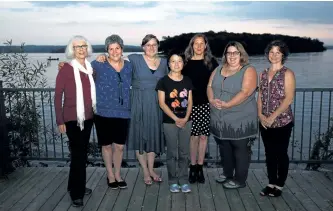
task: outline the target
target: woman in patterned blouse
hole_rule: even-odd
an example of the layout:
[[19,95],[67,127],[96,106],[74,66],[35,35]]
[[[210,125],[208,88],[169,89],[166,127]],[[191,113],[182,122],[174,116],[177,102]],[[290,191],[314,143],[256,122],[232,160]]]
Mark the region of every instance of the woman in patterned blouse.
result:
[[295,77],[293,71],[286,67],[284,65],[289,53],[288,46],[283,42],[278,40],[270,43],[266,48],[265,53],[270,63],[270,68],[263,71],[260,75],[260,80],[258,102],[258,114],[260,122],[260,130],[265,149],[266,161],[269,183],[260,193],[261,195],[275,197],[280,196],[288,174],[289,162],[288,151],[289,141],[294,123],[294,118],[291,108],[291,104],[294,98],[295,92]]

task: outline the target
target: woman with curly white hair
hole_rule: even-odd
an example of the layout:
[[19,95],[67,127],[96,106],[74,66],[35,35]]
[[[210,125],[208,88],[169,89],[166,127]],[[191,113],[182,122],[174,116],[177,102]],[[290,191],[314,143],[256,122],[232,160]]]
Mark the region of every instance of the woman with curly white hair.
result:
[[[73,206],[83,206],[83,196],[92,193],[91,189],[85,188],[86,180],[86,173],[87,151],[91,130],[93,123],[93,115],[96,105],[95,84],[93,78],[93,70],[90,63],[86,58],[92,54],[92,45],[82,36],[74,36],[69,42],[66,48],[66,57],[72,61],[63,65],[62,70],[58,72],[56,80],[55,96],[54,98],[56,117],[56,122],[61,133],[66,133],[69,140],[69,146],[71,153],[71,159],[68,186]],[[64,100],[64,104],[62,104],[63,98]]]

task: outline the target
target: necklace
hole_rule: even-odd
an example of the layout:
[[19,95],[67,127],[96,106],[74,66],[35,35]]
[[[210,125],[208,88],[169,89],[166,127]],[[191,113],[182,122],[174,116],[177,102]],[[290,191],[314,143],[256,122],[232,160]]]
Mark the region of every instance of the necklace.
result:
[[153,62],[153,66],[156,67],[157,65],[157,59],[158,59],[155,55],[154,59],[150,59],[149,57],[145,55],[145,57],[150,63],[152,61]]

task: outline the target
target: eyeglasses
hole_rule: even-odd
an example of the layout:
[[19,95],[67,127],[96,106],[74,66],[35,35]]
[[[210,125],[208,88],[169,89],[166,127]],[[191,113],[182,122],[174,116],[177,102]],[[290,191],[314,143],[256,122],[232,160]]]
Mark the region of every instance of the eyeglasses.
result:
[[148,44],[144,45],[149,48],[153,47],[154,48],[155,48],[159,45],[155,44],[151,44],[153,45]]
[[73,48],[77,50],[78,49],[87,49],[88,47],[88,45],[82,45],[78,46],[73,46]]
[[240,52],[239,51],[235,51],[233,52],[226,52],[226,56],[230,57],[233,56],[239,56],[240,54]]

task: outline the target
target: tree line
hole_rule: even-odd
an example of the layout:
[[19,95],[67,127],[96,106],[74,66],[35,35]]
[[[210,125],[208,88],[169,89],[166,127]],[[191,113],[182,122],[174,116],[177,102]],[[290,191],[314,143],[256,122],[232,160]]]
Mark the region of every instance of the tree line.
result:
[[[274,40],[283,40],[287,44],[289,48],[291,53],[310,52],[321,52],[326,50],[324,43],[317,39],[313,39],[306,37],[289,36],[285,35],[277,34],[263,34],[239,33],[234,33],[223,31],[215,33],[214,31],[209,31],[201,33],[208,37],[210,47],[213,55],[217,57],[221,57],[223,53],[224,48],[229,41],[237,41],[243,44],[244,47],[249,55],[254,55],[263,54],[267,44]],[[196,33],[184,33],[173,37],[167,36],[163,36],[161,41],[159,50],[163,53],[167,55],[170,51],[175,50],[180,51],[184,51],[188,45],[190,40]]]

